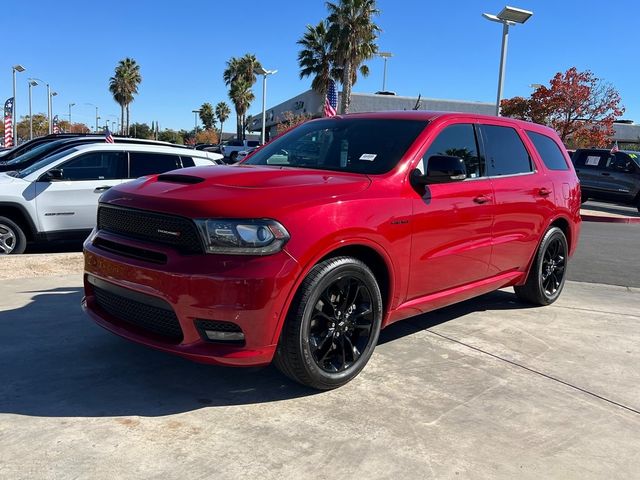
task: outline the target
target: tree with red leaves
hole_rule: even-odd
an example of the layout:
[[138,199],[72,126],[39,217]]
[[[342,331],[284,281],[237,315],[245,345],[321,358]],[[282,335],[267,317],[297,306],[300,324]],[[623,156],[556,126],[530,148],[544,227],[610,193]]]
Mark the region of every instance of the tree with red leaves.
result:
[[614,132],[613,121],[624,113],[624,108],[620,105],[621,99],[619,94],[613,86],[602,81],[589,71],[580,72],[573,66],[564,73],[559,72],[551,79],[549,87],[543,86],[538,87],[529,98],[517,97],[501,101],[501,112],[503,116],[512,117],[547,125],[555,129],[564,143],[573,147],[597,146],[601,147],[609,145]]

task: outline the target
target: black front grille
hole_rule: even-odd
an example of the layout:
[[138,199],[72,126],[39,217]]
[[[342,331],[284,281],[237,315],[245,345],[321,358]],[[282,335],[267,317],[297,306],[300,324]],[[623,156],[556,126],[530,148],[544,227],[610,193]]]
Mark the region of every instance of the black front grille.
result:
[[194,222],[187,218],[156,213],[141,210],[101,205],[98,210],[98,228],[107,231],[124,236],[174,247],[182,253],[191,254],[204,253],[201,240]]
[[183,334],[178,319],[169,304],[160,299],[121,288],[90,276],[88,280],[92,284],[95,300],[98,306],[108,314],[123,322],[134,326],[145,331],[150,332],[165,340],[175,343],[182,342]]

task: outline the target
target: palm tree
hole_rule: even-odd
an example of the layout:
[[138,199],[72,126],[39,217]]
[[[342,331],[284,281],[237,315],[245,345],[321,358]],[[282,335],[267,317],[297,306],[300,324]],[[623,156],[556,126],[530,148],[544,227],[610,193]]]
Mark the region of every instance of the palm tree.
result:
[[215,108],[215,113],[217,118],[221,125],[220,128],[220,136],[219,143],[222,143],[223,129],[223,125],[225,121],[229,118],[230,113],[230,109],[228,105],[224,102],[219,102]]
[[210,103],[206,102],[201,105],[199,111],[199,115],[202,122],[206,130],[210,130],[213,128],[215,121],[215,115],[213,107]]
[[332,47],[329,35],[329,23],[324,19],[315,26],[309,25],[306,26],[306,31],[301,39],[296,42],[303,47],[298,54],[298,61],[300,68],[300,79],[309,76],[313,76],[311,88],[323,96],[326,94],[329,79],[333,77],[332,70],[334,61]]
[[223,73],[223,79],[226,85],[229,86],[229,96],[236,110],[237,122],[237,139],[243,138],[244,124],[244,116],[254,98],[251,88],[256,81],[256,77],[254,70],[261,67],[261,64],[253,54],[246,54],[241,58],[233,57],[227,62],[227,67]]
[[355,80],[355,71],[360,70],[362,74],[368,73],[368,69],[362,70],[362,63],[371,58],[377,53],[378,49],[376,42],[380,29],[373,21],[373,17],[379,14],[375,0],[340,0],[335,4],[327,1],[329,29],[329,33],[335,58],[336,65],[342,69],[342,82],[343,89],[342,94],[341,113],[348,113],[351,99],[352,86]]
[[[115,100],[121,107],[121,123],[125,132],[129,134],[129,125],[130,115],[129,106],[133,101],[135,96],[138,92],[138,87],[142,80],[140,72],[140,67],[134,59],[128,57],[119,62],[115,69],[114,76],[110,78],[109,89]],[[125,119],[125,109],[126,111],[126,122]]]
[[255,98],[255,97],[251,89],[251,84],[243,78],[240,78],[230,85],[229,96],[233,103],[238,120],[237,127],[238,127],[237,136],[238,139],[243,139],[244,135],[245,115],[250,105]]

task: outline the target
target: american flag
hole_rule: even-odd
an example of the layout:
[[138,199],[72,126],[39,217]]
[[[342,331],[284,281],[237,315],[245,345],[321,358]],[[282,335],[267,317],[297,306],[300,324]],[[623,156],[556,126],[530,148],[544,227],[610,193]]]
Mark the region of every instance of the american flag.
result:
[[12,97],[7,99],[4,105],[4,147],[13,147],[13,124],[12,122],[14,98]]
[[328,85],[324,106],[324,117],[332,117],[336,115],[337,103],[337,92],[335,82],[330,78]]
[[114,143],[114,138],[109,130],[108,126],[107,128],[106,126],[105,135],[105,139],[106,143]]
[[53,119],[52,124],[53,133],[55,134],[59,134],[60,132],[59,123],[59,119],[57,114]]
[[611,149],[610,153],[613,154],[619,151],[619,149],[617,141],[616,141],[614,145]]

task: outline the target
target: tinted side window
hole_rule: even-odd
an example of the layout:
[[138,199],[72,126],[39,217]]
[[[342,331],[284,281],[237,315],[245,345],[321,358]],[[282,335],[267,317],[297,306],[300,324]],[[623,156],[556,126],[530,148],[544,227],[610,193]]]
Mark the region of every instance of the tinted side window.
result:
[[605,166],[609,157],[609,152],[585,151],[580,152],[576,152],[575,157],[575,163],[576,167],[584,168],[588,169],[605,168]]
[[514,174],[527,173],[532,171],[531,159],[523,143],[516,130],[510,127],[506,127],[489,125],[482,125],[483,136],[486,152],[486,158],[488,173],[491,176],[509,175]]
[[630,157],[626,153],[618,152],[613,155],[611,155],[607,161],[606,168],[617,172],[632,172],[635,170],[633,164],[634,163]]
[[484,164],[479,157],[475,133],[473,125],[469,124],[457,124],[446,127],[443,131],[441,131],[432,143],[423,158],[428,163],[429,157],[436,155],[456,156],[463,159],[465,163],[468,178],[476,178],[485,175],[484,168]]
[[122,179],[126,178],[126,154],[123,152],[91,152],[75,158],[65,163],[59,167],[62,171],[63,180],[79,181],[84,180],[103,180]]
[[182,164],[183,167],[190,167],[195,166],[195,163],[192,157],[181,156]]
[[560,148],[554,140],[545,135],[534,132],[527,131],[526,133],[534,145],[547,168],[551,170],[568,170],[568,166]]
[[147,175],[162,173],[179,168],[179,157],[175,155],[154,153],[136,152],[130,152],[130,178],[136,178]]

